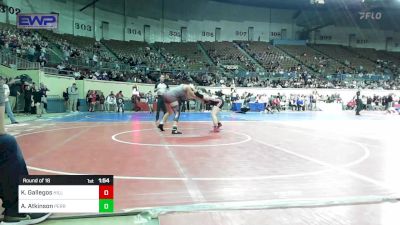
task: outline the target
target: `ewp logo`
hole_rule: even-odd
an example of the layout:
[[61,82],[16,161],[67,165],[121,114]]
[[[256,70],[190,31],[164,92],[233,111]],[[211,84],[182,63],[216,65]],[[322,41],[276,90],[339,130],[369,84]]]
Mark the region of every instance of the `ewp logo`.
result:
[[58,14],[18,14],[17,17],[17,28],[34,29],[57,29],[58,25]]

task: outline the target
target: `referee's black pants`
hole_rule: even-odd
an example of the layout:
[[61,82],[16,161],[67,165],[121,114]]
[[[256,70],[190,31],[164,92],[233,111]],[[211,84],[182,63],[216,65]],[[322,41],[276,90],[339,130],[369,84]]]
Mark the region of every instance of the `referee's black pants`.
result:
[[160,110],[162,110],[165,115],[166,111],[166,108],[163,96],[162,95],[158,95],[157,102],[156,120],[157,122],[159,119]]

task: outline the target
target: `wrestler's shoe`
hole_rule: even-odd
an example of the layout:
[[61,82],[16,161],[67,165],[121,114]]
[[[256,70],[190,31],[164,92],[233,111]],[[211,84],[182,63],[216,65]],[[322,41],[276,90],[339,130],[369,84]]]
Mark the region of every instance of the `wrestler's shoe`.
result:
[[177,130],[172,130],[172,132],[170,133],[175,134],[181,134],[183,133]]

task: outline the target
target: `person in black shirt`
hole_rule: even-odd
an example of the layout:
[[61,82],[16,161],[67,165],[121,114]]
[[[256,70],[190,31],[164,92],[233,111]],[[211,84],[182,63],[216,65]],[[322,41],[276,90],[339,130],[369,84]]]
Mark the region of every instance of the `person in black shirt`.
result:
[[387,101],[386,110],[389,108],[393,107],[393,99],[392,94],[389,94],[387,98]]
[[67,109],[69,108],[68,105],[69,98],[68,93],[68,87],[63,93],[64,104],[64,108]]
[[360,115],[360,111],[363,109],[363,105],[362,100],[360,97],[360,91],[357,91],[356,94],[356,115]]
[[25,85],[24,88],[24,113],[28,114],[31,113],[32,96],[32,89],[30,85]]
[[35,110],[33,110],[33,113],[35,113],[39,116],[37,117],[41,117],[43,112],[43,103],[41,102],[43,95],[43,91],[40,89],[35,89],[37,88],[33,89],[33,94],[32,92],[34,105]]

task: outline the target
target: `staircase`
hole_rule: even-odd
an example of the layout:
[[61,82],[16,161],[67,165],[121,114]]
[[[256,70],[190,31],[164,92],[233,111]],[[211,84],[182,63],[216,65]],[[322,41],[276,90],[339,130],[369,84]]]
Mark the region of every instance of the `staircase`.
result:
[[346,67],[348,67],[345,63],[341,61],[326,54],[326,53],[319,50],[312,45],[309,45],[309,47],[313,49],[315,51],[333,60]]
[[119,62],[118,56],[116,55],[114,51],[113,51],[106,45],[101,41],[100,42],[100,46],[101,50],[108,52],[111,58],[111,60],[112,62],[117,61]]
[[260,71],[261,71],[265,72],[265,68],[256,60],[244,49],[238,44],[235,42],[233,42],[234,46],[240,50],[238,51],[241,51],[247,58],[251,60],[252,63],[256,65],[259,70]]
[[48,52],[50,56],[49,62],[53,64],[58,65],[63,61],[64,61],[64,57],[63,53],[59,48],[59,47],[54,44],[50,42],[49,43]]
[[307,65],[300,61],[300,60],[290,53],[277,45],[275,45],[275,47],[284,53],[289,56],[300,64],[303,65],[309,69],[309,70],[319,74],[319,72],[315,70],[315,69],[308,65]]
[[199,50],[203,53],[204,57],[206,58],[208,63],[211,65],[217,66],[216,65],[212,60],[208,54],[206,50],[202,44],[200,43],[202,42],[196,42],[199,44],[197,45]]

